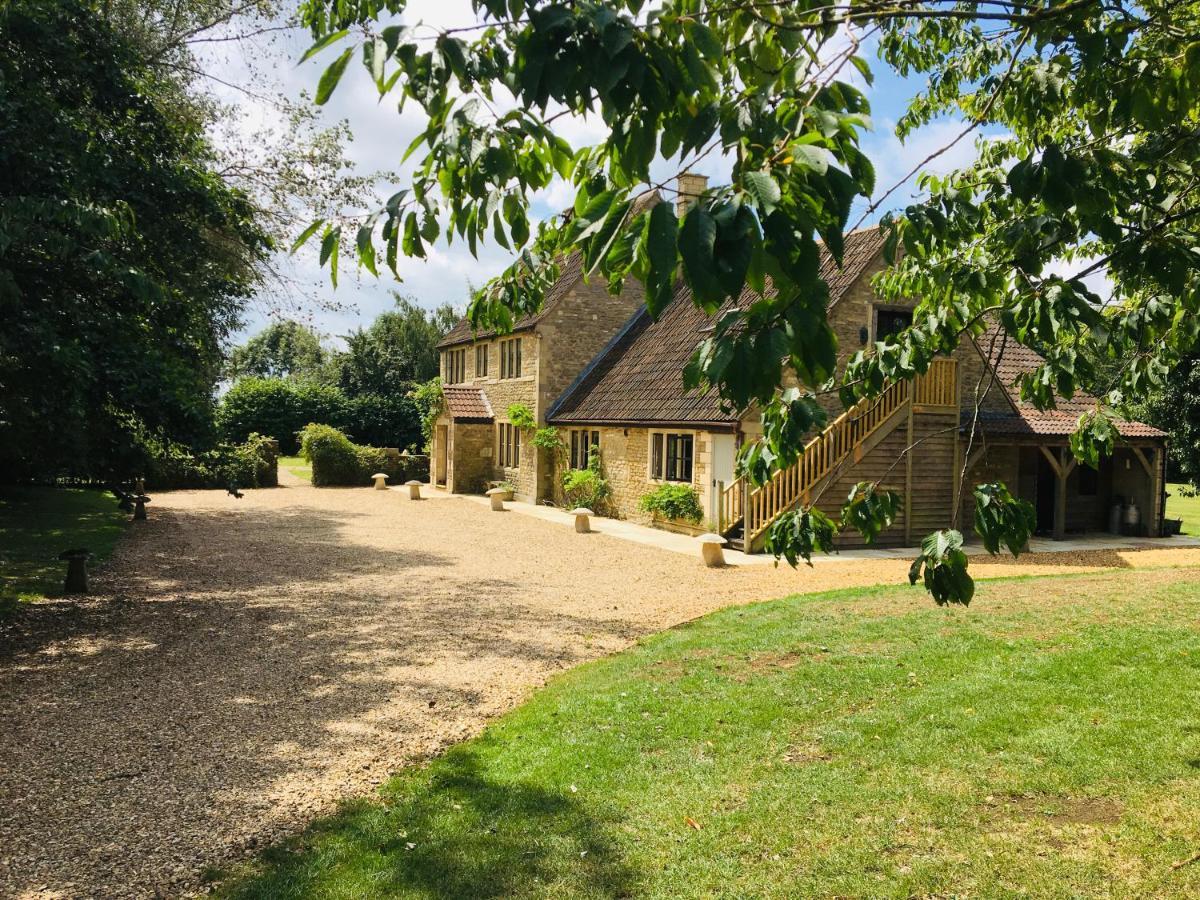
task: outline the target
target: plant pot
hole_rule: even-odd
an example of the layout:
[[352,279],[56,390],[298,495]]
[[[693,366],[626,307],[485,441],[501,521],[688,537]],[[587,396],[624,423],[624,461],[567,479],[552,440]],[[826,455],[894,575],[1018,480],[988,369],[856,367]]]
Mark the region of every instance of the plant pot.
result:
[[667,519],[656,516],[652,518],[651,523],[653,527],[666,531],[696,537],[707,532],[702,524],[694,524],[688,521]]

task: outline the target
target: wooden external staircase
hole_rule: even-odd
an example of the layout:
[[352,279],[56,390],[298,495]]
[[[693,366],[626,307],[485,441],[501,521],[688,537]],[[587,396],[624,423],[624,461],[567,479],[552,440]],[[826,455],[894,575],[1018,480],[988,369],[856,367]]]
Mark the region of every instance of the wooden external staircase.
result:
[[751,487],[742,477],[720,488],[720,530],[734,546],[749,552],[760,552],[768,529],[781,515],[799,505],[808,505],[821,488],[859,462],[888,434],[906,420],[911,434],[913,413],[926,412],[957,415],[959,401],[956,359],[936,359],[926,373],[913,380],[893,383],[877,396],[863,399],[840,415],[806,444],[797,462],[790,467],[777,472],[763,486]]

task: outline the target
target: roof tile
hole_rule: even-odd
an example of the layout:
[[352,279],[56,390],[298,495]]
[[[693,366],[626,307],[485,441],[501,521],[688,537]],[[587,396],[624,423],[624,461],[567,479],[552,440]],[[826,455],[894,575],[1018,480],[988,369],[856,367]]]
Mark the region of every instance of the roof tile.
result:
[[487,397],[481,389],[472,387],[454,386],[443,387],[443,393],[448,413],[453,420],[491,420],[495,417]]

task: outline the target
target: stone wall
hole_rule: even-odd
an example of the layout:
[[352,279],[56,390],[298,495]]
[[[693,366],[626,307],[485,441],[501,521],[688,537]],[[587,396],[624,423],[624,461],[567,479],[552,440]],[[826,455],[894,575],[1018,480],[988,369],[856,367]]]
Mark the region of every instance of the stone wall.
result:
[[[604,512],[615,517],[646,524],[651,518],[639,508],[641,498],[660,484],[649,477],[649,446],[651,429],[643,427],[599,427],[588,429],[600,431],[600,453],[602,474],[608,482],[611,490],[609,506]],[[707,511],[710,507],[711,435],[707,432],[672,428],[672,433],[690,433],[694,435],[692,487],[696,490],[703,508]],[[561,479],[568,466],[567,460],[557,460],[553,466],[554,500],[562,505]],[[559,429],[565,440],[568,435],[569,429]]]

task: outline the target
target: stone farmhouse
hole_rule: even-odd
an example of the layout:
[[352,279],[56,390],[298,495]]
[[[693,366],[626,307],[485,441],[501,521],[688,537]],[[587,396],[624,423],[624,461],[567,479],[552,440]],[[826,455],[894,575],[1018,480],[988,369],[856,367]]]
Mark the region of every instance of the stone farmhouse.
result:
[[[767,528],[783,512],[805,502],[835,513],[856,481],[877,481],[903,496],[902,511],[878,544],[909,546],[931,530],[949,526],[957,503],[964,531],[969,531],[974,500],[956,489],[965,467],[966,485],[1000,479],[1037,509],[1038,531],[1056,537],[1112,528],[1113,506],[1122,503],[1121,528],[1141,534],[1160,535],[1164,510],[1165,434],[1141,422],[1119,422],[1120,443],[1097,471],[1075,464],[1067,445],[1077,417],[1097,401],[1081,394],[1044,413],[1021,401],[1015,382],[1021,372],[1036,368],[1041,358],[993,329],[978,338],[964,337],[953,355],[938,359],[926,374],[843,410],[835,396],[828,398],[829,424],[811,440],[800,462],[757,489],[735,476],[736,449],[762,431],[756,410],[739,416],[722,409],[716,395],[684,388],[682,368],[714,322],[693,304],[684,285],[656,322],[646,313],[640,284],[630,280],[618,297],[609,294],[602,280],[584,281],[578,255],[569,258],[539,313],[519,320],[510,334],[475,333],[464,318],[439,343],[446,406],[433,431],[431,480],[453,492],[480,492],[496,482],[512,484],[517,501],[561,503],[561,477],[566,468],[583,468],[594,445],[612,492],[609,514],[646,522],[639,499],[663,481],[690,484],[707,516],[701,527],[720,531],[749,552],[761,551]],[[842,359],[911,323],[913,304],[886,304],[871,291],[871,277],[882,268],[882,233],[874,228],[848,234],[842,269],[824,254],[821,271],[830,288],[829,313]],[[512,404],[524,404],[540,425],[556,426],[566,447],[561,455],[538,449],[506,413]],[[706,186],[700,176],[684,175],[679,186],[681,208]],[[717,316],[736,305],[730,300]]]

